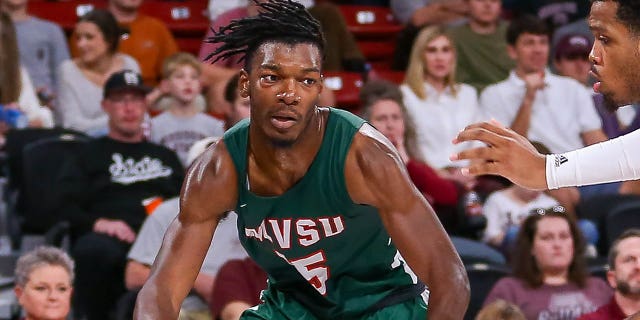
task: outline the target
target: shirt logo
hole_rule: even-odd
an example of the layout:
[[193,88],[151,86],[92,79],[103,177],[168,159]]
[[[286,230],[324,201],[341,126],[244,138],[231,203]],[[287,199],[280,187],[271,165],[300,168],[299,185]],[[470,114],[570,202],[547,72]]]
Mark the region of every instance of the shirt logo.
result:
[[111,175],[111,182],[127,185],[132,184],[137,182],[146,181],[169,176],[172,175],[172,170],[169,166],[164,166],[160,159],[153,158],[146,156],[139,161],[136,162],[133,158],[124,159],[122,155],[118,153],[114,153],[112,156],[113,163],[109,167],[109,171]]

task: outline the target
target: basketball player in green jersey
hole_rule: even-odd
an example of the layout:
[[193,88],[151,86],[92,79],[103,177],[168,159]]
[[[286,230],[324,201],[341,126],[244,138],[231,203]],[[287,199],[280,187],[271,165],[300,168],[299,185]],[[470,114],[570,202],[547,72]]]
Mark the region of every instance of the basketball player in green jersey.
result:
[[219,30],[209,41],[223,43],[211,56],[227,58],[239,53],[244,55],[245,63],[239,82],[241,94],[251,99],[251,117],[230,129],[221,141],[211,147],[190,169],[183,188],[180,215],[168,230],[149,279],[139,294],[135,313],[136,319],[175,319],[181,302],[191,288],[218,223],[230,209],[238,212],[238,229],[243,245],[251,256],[268,274],[268,285],[261,298],[263,303],[244,312],[241,319],[426,319],[428,309],[429,319],[462,319],[469,299],[468,281],[463,265],[429,204],[411,182],[396,151],[386,138],[361,119],[345,111],[315,106],[318,96],[323,89],[321,72],[324,45],[320,26],[299,3],[288,0],[274,0],[261,3],[261,15],[233,21],[230,25]]

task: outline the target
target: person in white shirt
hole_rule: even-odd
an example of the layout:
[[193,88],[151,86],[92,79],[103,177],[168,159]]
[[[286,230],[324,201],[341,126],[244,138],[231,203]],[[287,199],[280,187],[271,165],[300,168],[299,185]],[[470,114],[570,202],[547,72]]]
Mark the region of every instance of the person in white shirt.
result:
[[[401,89],[408,113],[416,125],[419,149],[428,164],[437,169],[447,178],[452,178],[460,164],[450,161],[449,157],[451,153],[464,147],[452,145],[449,141],[464,127],[480,119],[477,94],[474,88],[466,84],[457,83],[454,78],[456,61],[455,50],[453,43],[442,27],[435,26],[427,28],[420,32],[415,41],[406,73]],[[459,181],[465,183],[469,181]]]
[[553,153],[564,152],[606,140],[607,138],[601,128],[601,121],[595,109],[591,94],[578,82],[567,77],[556,76],[546,69],[549,55],[549,38],[546,24],[533,16],[525,16],[512,22],[507,31],[508,53],[516,62],[516,68],[512,70],[508,79],[488,87],[483,92],[480,99],[481,108],[486,115],[508,126],[516,132],[533,141],[539,141],[548,147]]
[[[472,159],[471,165],[463,170],[468,175],[492,174],[501,175],[522,186],[534,189],[554,189],[567,186],[579,186],[640,178],[640,131],[637,130],[621,137],[580,149],[560,154],[543,155],[537,152],[528,140],[521,135],[497,122],[493,121],[470,125],[454,139],[454,143],[476,140],[484,142],[486,146],[471,149],[452,155],[452,159]],[[609,107],[614,110],[621,106],[640,101],[640,37],[637,30],[640,30],[640,2],[616,0],[609,1],[596,0],[592,4],[589,24],[596,39],[589,57],[593,64],[592,74],[597,80],[593,87],[595,91],[603,94]],[[631,319],[640,319],[640,315]]]

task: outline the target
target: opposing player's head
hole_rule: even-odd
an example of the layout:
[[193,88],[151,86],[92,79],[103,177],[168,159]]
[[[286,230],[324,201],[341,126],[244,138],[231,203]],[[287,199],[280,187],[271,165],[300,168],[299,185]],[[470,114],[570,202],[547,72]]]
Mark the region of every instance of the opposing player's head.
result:
[[589,25],[596,39],[590,54],[590,59],[594,65],[591,72],[598,81],[594,86],[594,90],[603,94],[609,108],[613,110],[620,106],[640,101],[640,0],[592,0],[591,13],[589,17]]
[[244,61],[244,68],[241,72],[239,86],[242,97],[250,96],[252,130],[262,131],[274,145],[286,147],[295,143],[306,128],[312,117],[318,97],[323,88],[321,76],[324,40],[319,22],[312,17],[302,4],[290,0],[272,0],[259,3],[260,13],[256,16],[236,20],[217,31],[206,41],[223,44],[206,58],[215,61],[220,59],[237,58]]

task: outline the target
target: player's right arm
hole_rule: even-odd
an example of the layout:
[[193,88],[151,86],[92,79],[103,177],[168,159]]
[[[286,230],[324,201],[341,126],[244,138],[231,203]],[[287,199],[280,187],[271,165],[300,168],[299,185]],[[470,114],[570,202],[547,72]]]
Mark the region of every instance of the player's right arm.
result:
[[150,277],[139,293],[133,319],[177,319],[180,305],[193,286],[219,221],[229,211],[235,209],[237,198],[237,173],[223,141],[219,141],[205,152],[188,171],[182,190],[180,214],[172,223],[166,232],[161,249],[154,263]]

